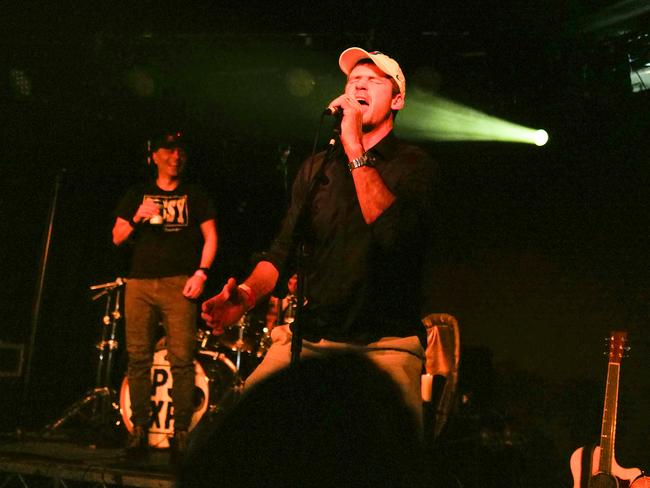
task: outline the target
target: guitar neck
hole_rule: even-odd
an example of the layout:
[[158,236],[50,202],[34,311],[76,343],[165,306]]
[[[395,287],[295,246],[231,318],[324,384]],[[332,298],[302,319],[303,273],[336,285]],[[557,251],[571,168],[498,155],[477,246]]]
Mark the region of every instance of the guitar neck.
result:
[[620,371],[620,363],[614,363],[610,362],[608,365],[608,370],[605,395],[600,442],[600,458],[599,467],[601,472],[610,474],[611,470],[612,462],[614,458],[614,452],[616,425],[618,398]]
[[612,331],[609,341],[610,342],[608,366],[600,443],[599,470],[604,473],[611,474],[614,452],[616,425],[620,371],[620,367],[625,347],[627,336],[627,332],[623,331]]

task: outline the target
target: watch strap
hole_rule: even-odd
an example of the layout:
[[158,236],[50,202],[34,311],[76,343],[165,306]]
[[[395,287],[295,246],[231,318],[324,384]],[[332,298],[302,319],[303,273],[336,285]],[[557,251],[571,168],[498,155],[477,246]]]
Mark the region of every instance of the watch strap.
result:
[[372,166],[372,163],[370,158],[367,153],[363,153],[360,157],[356,158],[351,161],[348,162],[348,167],[350,171],[354,171],[353,170],[363,166]]

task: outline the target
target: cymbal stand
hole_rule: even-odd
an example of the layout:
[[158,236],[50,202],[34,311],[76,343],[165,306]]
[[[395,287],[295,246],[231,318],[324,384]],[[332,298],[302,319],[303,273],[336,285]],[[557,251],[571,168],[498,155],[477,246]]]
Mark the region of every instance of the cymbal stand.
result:
[[291,324],[294,322],[296,307],[297,309],[297,296],[291,293],[286,296],[284,300],[280,300],[280,304],[286,301],[286,307],[281,311],[282,317],[282,324]]
[[[124,283],[123,279],[117,278],[116,285],[110,285],[106,288],[105,285],[96,285],[91,287],[91,290],[104,289],[91,299],[96,300],[104,295],[107,297],[104,315],[102,319],[102,337],[100,341],[96,346],[99,352],[96,380],[96,388],[105,392],[103,399],[109,398],[105,394],[110,394],[111,374],[113,367],[115,353],[120,345],[116,339],[117,326],[122,316],[120,308],[120,301],[122,290]],[[106,400],[101,403],[102,411],[102,421],[105,422],[110,409],[107,409]],[[92,411],[96,413],[98,405],[98,399],[96,396]]]
[[242,356],[244,347],[244,333],[246,328],[250,326],[250,319],[247,312],[245,313],[234,326],[238,328],[238,338],[235,343],[236,361],[235,359],[236,377],[234,383],[236,388],[242,388],[244,383],[240,373]]
[[90,413],[87,419],[91,424],[107,426],[112,419],[111,414],[120,410],[115,401],[117,392],[110,386],[115,353],[119,345],[116,339],[117,326],[122,316],[120,308],[120,298],[125,279],[119,278],[112,282],[90,286],[91,290],[100,292],[92,297],[93,301],[105,296],[106,300],[105,311],[102,321],[102,334],[100,342],[96,346],[98,353],[97,371],[94,388],[86,392],[85,396],[78,400],[65,410],[60,418],[46,426],[43,431],[44,436],[50,435],[71,419],[82,414],[84,408],[90,405]]

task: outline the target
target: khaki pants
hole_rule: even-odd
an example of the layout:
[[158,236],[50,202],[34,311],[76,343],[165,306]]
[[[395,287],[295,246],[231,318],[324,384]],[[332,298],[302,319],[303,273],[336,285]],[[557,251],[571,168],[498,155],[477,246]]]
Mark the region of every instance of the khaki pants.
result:
[[[315,357],[335,351],[352,351],[364,354],[382,370],[390,375],[402,391],[405,402],[414,412],[419,422],[422,418],[422,404],[420,383],[424,356],[424,351],[417,336],[411,336],[403,338],[388,337],[363,346],[331,341],[323,339],[316,343],[303,340],[301,358]],[[290,365],[292,334],[288,325],[274,327],[271,335],[272,344],[261,363],[246,380],[246,388],[263,379],[275,372]]]

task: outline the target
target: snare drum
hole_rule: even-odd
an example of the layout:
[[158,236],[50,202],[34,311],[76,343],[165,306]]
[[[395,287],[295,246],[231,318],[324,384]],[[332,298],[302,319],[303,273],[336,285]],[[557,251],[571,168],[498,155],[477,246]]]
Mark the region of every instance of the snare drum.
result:
[[[225,392],[233,387],[236,370],[235,365],[222,353],[211,351],[199,351],[197,358],[194,363],[195,369],[194,411],[189,430],[193,430],[206,411],[215,411],[219,401]],[[173,436],[174,429],[173,410],[173,403],[169,393],[173,385],[172,377],[166,349],[161,349],[155,352],[151,373],[152,381],[152,422],[149,429],[149,445],[158,448],[169,448],[169,438]],[[120,399],[120,409],[124,423],[129,432],[133,432],[133,424],[130,419],[132,415],[128,379],[126,376],[121,384]]]

